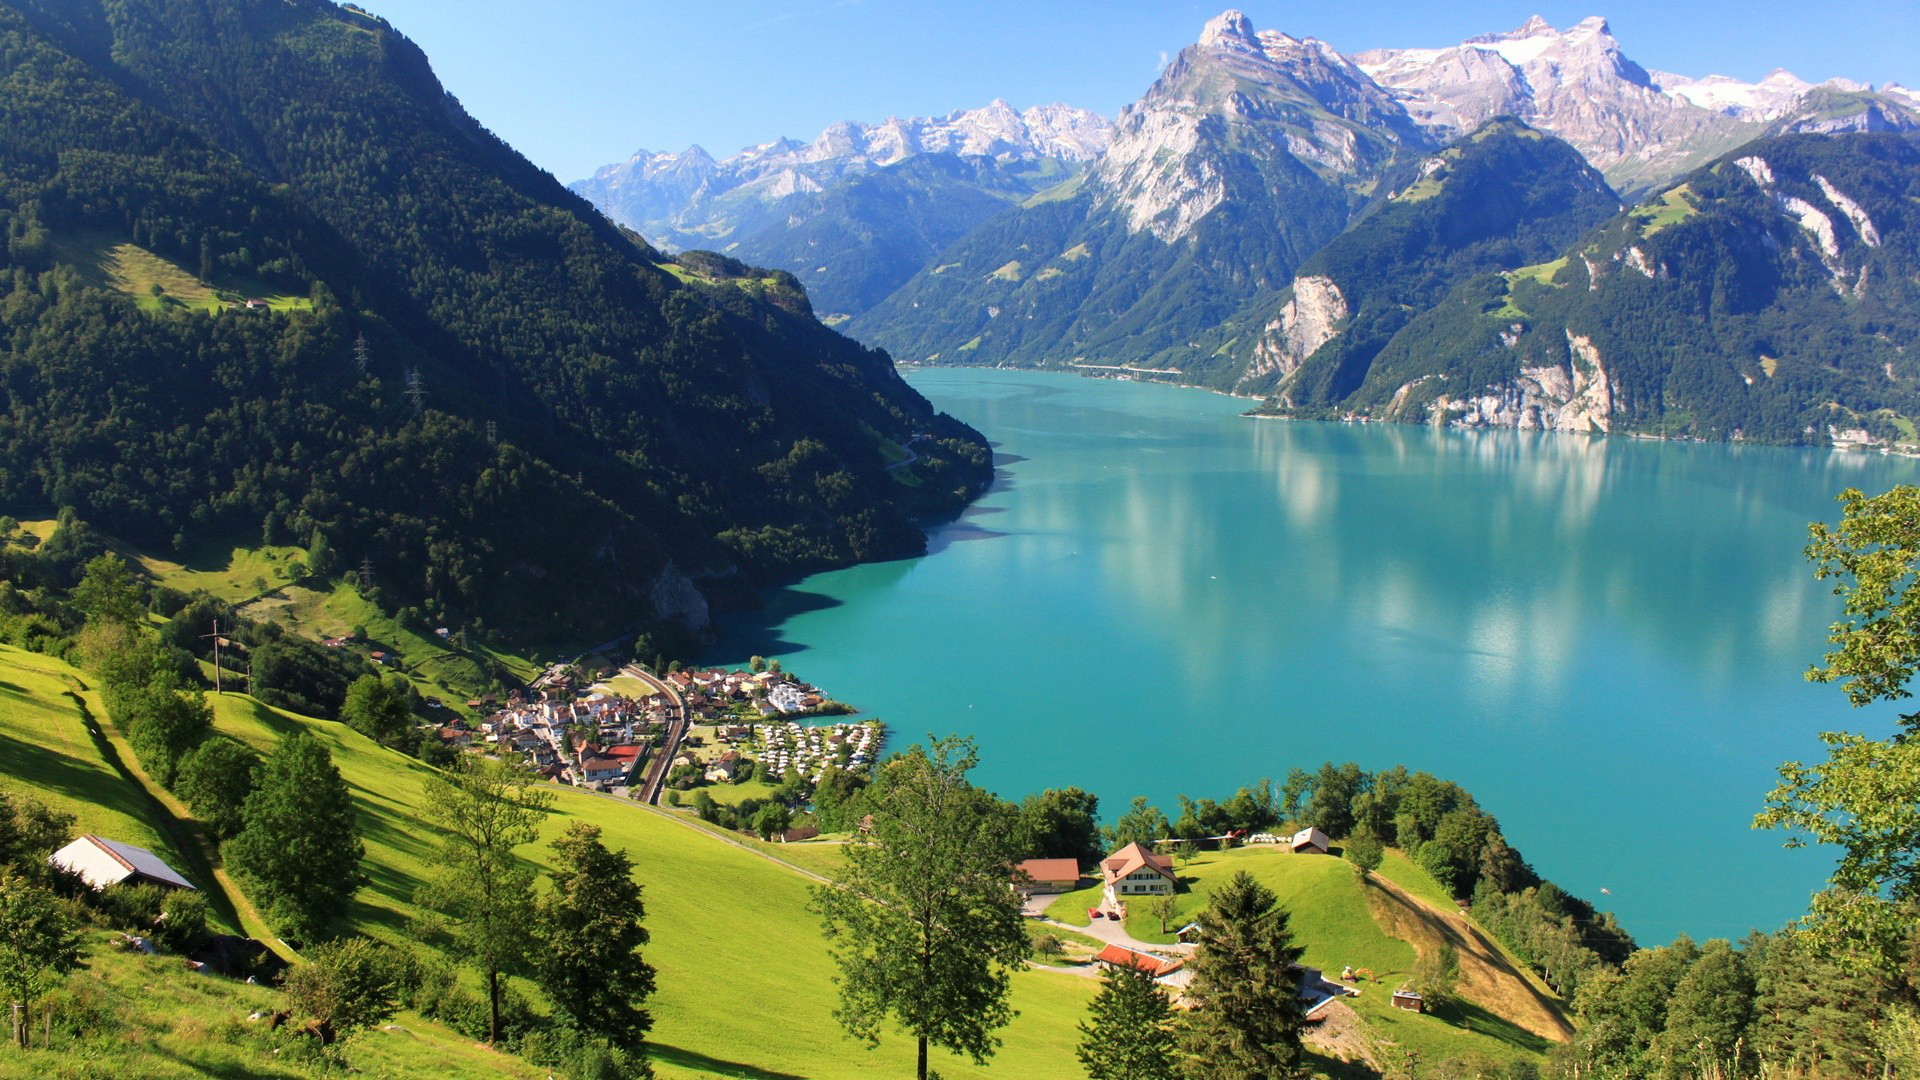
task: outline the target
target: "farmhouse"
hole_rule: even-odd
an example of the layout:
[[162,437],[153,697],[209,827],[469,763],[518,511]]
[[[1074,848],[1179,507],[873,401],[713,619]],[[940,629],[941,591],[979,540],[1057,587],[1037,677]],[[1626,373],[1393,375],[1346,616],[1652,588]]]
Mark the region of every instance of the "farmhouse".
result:
[[1057,894],[1071,891],[1078,886],[1080,874],[1078,860],[1070,858],[1060,859],[1028,859],[1018,864],[1017,869],[1024,877],[1021,883],[1022,890],[1029,895],[1038,894]]
[[1292,835],[1287,842],[1288,849],[1295,853],[1328,854],[1331,847],[1331,838],[1317,827],[1308,827]]
[[151,884],[165,888],[195,889],[192,885],[156,855],[142,848],[88,834],[81,836],[50,856],[49,863],[81,876],[96,892],[126,882]]
[[1122,895],[1166,895],[1174,892],[1177,886],[1172,857],[1154,854],[1135,841],[1115,852],[1102,862],[1105,893],[1109,904],[1117,904]]

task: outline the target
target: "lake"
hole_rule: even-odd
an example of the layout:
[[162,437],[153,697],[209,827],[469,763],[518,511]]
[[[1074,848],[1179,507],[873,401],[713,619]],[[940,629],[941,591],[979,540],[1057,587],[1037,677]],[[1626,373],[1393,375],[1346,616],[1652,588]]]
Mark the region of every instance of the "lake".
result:
[[1225,799],[1237,786],[1332,760],[1430,771],[1466,786],[1541,874],[1615,912],[1643,944],[1773,929],[1801,912],[1833,862],[1828,852],[1782,850],[1782,836],[1748,828],[1783,759],[1821,757],[1820,729],[1891,731],[1894,709],[1850,710],[1838,689],[1804,682],[1839,606],[1802,557],[1808,521],[1837,518],[1836,492],[1920,480],[1920,463],[1862,454],[1551,435],[1243,419],[1246,402],[1193,390],[1029,372],[923,368],[909,380],[939,406],[985,432],[1002,461],[998,483],[960,520],[933,532],[927,557],[820,574],[768,594],[765,609],[729,617],[714,662],[766,655],[893,726],[896,748],[929,732],[973,734],[985,758],[975,780],[1012,799],[1046,786],[1079,785],[1098,794],[1109,822],[1138,793],[1177,816],[1176,793]]

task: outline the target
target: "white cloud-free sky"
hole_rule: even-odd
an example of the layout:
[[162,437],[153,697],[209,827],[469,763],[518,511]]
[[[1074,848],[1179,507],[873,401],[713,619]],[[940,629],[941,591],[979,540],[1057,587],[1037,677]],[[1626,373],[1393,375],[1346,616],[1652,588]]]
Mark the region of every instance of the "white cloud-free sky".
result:
[[[1112,115],[1147,89],[1165,58],[1191,42],[1225,0],[679,0],[360,0],[427,50],[442,81],[478,119],[560,179],[572,181],[639,148],[676,151],[696,142],[718,156],[782,135],[808,140],[835,120],[942,114],[1002,97],[1019,107],[1059,101]],[[1514,28],[1536,12],[1562,28],[1594,14],[1607,16],[1626,54],[1646,67],[1695,75],[1717,73],[1753,80],[1780,66],[1814,82],[1839,76],[1875,83],[1920,84],[1920,3],[1915,0],[1476,0],[1447,4],[1401,0],[1322,0],[1313,4],[1241,0],[1256,26],[1325,39],[1346,53],[1381,46],[1443,46],[1473,35]]]

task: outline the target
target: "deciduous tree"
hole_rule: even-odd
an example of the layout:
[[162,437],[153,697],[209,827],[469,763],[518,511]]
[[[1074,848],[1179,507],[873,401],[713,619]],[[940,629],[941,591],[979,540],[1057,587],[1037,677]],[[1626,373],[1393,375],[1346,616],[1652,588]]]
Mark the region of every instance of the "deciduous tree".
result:
[[13,1032],[19,1046],[26,1047],[27,1020],[34,1000],[53,986],[62,975],[80,966],[80,940],[61,902],[50,892],[10,872],[0,875],[0,986],[22,1010]]
[[643,924],[642,887],[632,879],[632,863],[625,852],[609,850],[602,842],[600,828],[576,821],[552,846],[556,859],[551,890],[539,899],[534,913],[540,943],[533,971],[550,1002],[579,1030],[604,1036],[628,1050],[639,1050],[652,1023],[644,1004],[655,988],[655,971],[639,953],[650,937]]
[[449,833],[436,854],[436,873],[421,895],[425,905],[450,916],[455,954],[482,974],[488,989],[490,1042],[500,1038],[500,978],[525,966],[532,943],[526,931],[533,907],[534,868],[516,858],[513,850],[536,839],[539,823],[550,810],[553,798],[532,774],[508,761],[464,754],[450,772],[427,781],[424,798],[430,820]]
[[884,1022],[890,1017],[918,1041],[918,1077],[927,1077],[929,1046],[942,1046],[983,1063],[998,1046],[997,1030],[1010,1022],[1010,969],[1024,963],[1029,947],[1016,893],[1009,886],[1015,852],[1012,810],[965,778],[979,758],[970,740],[949,738],[914,747],[883,765],[871,793],[872,831],[848,846],[845,870],[813,894],[840,974],[840,1003],[835,1015],[848,1033],[876,1046]]
[[286,736],[261,765],[254,790],[243,803],[241,832],[223,846],[226,862],[255,889],[268,918],[279,932],[298,941],[312,941],[324,936],[331,921],[344,912],[353,895],[366,880],[360,864],[364,851],[358,832],[358,819],[348,788],[325,747],[303,732]]

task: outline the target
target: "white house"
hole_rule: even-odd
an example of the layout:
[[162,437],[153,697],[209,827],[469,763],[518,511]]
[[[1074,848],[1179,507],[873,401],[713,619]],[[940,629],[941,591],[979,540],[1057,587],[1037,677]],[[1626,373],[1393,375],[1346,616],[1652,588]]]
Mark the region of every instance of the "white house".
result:
[[1135,841],[1118,850],[1102,862],[1105,895],[1108,904],[1118,904],[1120,897],[1138,895],[1166,895],[1174,892],[1177,884],[1171,857],[1152,853]]
[[192,885],[156,855],[142,848],[88,834],[80,837],[48,857],[50,863],[81,876],[96,891],[126,882],[147,883],[170,888],[195,889]]

